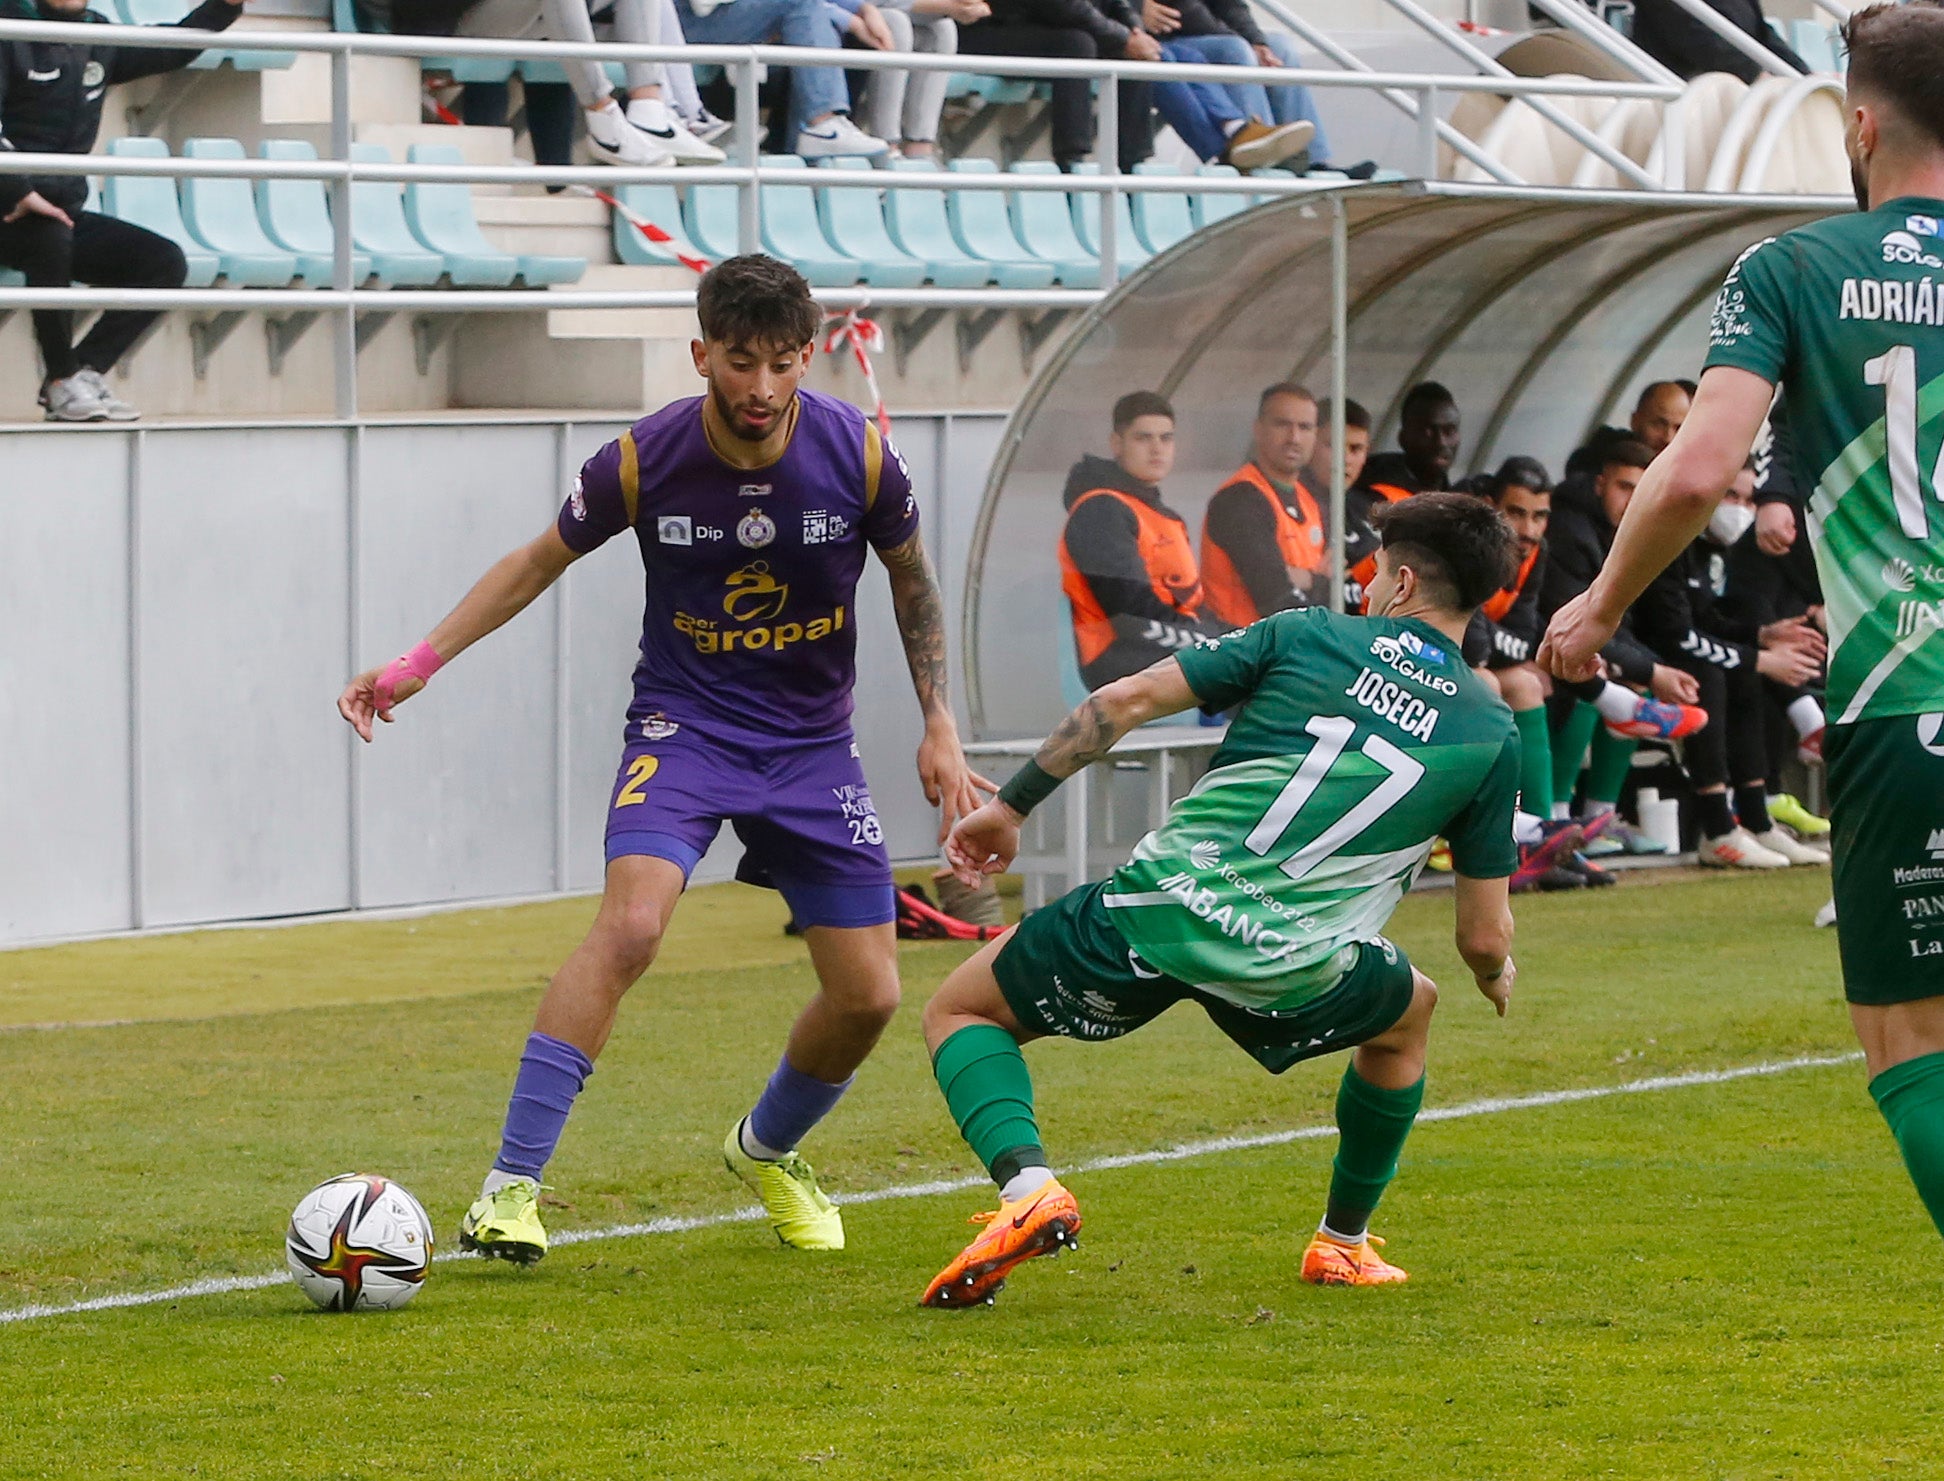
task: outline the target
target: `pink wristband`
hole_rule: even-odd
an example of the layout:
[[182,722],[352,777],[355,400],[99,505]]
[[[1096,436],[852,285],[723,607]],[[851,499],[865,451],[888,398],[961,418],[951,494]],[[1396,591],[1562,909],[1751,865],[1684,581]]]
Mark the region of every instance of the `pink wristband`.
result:
[[430,644],[422,641],[409,653],[394,660],[382,671],[374,686],[377,710],[381,715],[388,714],[396,702],[394,691],[397,684],[407,678],[416,678],[424,685],[442,667],[444,662]]

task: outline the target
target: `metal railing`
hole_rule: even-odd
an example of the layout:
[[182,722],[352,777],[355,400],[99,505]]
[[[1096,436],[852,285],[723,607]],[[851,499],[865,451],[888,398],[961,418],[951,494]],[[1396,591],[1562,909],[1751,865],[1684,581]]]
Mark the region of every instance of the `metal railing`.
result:
[[[0,20],[0,35],[22,40],[186,50],[258,50],[324,54],[329,58],[331,111],[328,155],[315,161],[224,160],[0,152],[0,174],[318,180],[327,186],[334,239],[332,283],[323,288],[130,290],[90,288],[0,288],[0,313],[31,308],[263,311],[273,315],[330,311],[335,333],[336,403],[340,417],[355,416],[359,313],[674,308],[693,304],[691,291],[369,290],[353,279],[352,182],[622,186],[630,183],[733,184],[739,191],[738,248],[757,251],[763,239],[763,184],[1099,194],[1099,289],[821,289],[817,297],[829,307],[1073,309],[1096,302],[1118,283],[1123,256],[1116,225],[1122,196],[1147,192],[1270,196],[1314,193],[1328,187],[1298,179],[1123,175],[1112,147],[1118,135],[1117,80],[1234,83],[1239,70],[1231,66],[843,51],[775,46],[637,45],[291,31],[209,33],[187,29]],[[673,62],[722,67],[733,80],[738,104],[728,164],[708,168],[449,165],[353,161],[350,83],[353,57],[432,57]],[[1049,176],[820,168],[814,178],[763,166],[756,129],[761,69],[795,65],[861,70],[947,71],[1036,80],[1085,77],[1097,87],[1099,173]],[[1516,78],[1467,43],[1458,46],[1487,69],[1481,74],[1443,76],[1371,70],[1269,1],[1268,8],[1347,69],[1249,68],[1250,83],[1367,90],[1408,101],[1420,123],[1422,175],[1435,179],[1441,141],[1505,184],[1525,183],[1437,117],[1441,97],[1476,92],[1523,98],[1581,143],[1647,189],[1667,187],[1546,101],[1554,97],[1647,98],[1678,107],[1679,83]]]

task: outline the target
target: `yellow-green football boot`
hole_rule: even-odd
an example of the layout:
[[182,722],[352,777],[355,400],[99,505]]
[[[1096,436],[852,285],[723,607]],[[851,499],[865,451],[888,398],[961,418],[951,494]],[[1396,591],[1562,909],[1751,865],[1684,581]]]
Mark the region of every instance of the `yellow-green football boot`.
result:
[[463,1249],[525,1265],[536,1264],[548,1251],[548,1237],[538,1212],[540,1185],[523,1177],[482,1196],[469,1208],[460,1225],[459,1242]]
[[1768,809],[1772,820],[1788,827],[1805,839],[1815,840],[1830,834],[1831,826],[1828,820],[1811,812],[1792,795],[1784,794],[1768,800]]
[[722,1148],[725,1166],[761,1198],[775,1232],[784,1246],[805,1250],[843,1250],[845,1242],[841,1214],[819,1188],[810,1165],[793,1151],[774,1161],[752,1158],[741,1147],[741,1121],[732,1126]]

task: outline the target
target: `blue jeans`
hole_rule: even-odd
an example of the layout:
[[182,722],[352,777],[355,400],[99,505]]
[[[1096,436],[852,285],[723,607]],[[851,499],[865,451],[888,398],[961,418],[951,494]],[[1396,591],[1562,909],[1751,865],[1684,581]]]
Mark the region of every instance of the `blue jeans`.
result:
[[[782,45],[838,49],[842,40],[822,0],[736,0],[720,5],[705,16],[695,15],[686,0],[675,0],[685,41],[699,45],[759,44],[778,39]],[[809,121],[833,112],[849,112],[850,102],[841,68],[804,66],[790,68],[790,109],[786,147],[794,149],[797,135]]]
[[[1279,125],[1306,119],[1315,126],[1315,134],[1309,148],[1312,159],[1325,162],[1333,157],[1328,147],[1324,129],[1310,90],[1300,85],[1265,86],[1258,84],[1241,84],[1228,89],[1245,112]],[[1269,46],[1285,67],[1299,67],[1304,64],[1294,38],[1285,33],[1269,33],[1266,38]],[[1267,115],[1255,115],[1255,96],[1245,101],[1242,94],[1256,95],[1267,100],[1269,111]]]
[[[1218,160],[1227,148],[1228,133],[1223,126],[1248,116],[1224,86],[1202,82],[1158,82],[1153,85],[1154,104],[1163,118],[1202,161]],[[1239,47],[1244,58],[1253,58],[1246,43],[1231,34],[1171,38],[1160,42],[1163,60],[1194,64],[1238,64],[1233,48]]]

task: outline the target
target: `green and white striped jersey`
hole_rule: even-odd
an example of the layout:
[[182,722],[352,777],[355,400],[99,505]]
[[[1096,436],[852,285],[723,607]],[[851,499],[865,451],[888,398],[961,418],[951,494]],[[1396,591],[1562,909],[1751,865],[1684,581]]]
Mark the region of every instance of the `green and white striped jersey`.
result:
[[1519,863],[1512,832],[1521,750],[1509,709],[1464,664],[1455,644],[1421,620],[1347,616],[1313,607],[1282,612],[1176,657],[1193,692],[1211,710],[1240,706],[1207,774],[1109,880],[1102,901],[1140,959],[1151,967],[1245,1007],[1288,1009],[1331,989],[1353,961],[1351,947],[1378,936],[1440,835],[1449,839],[1457,871],[1478,879],[1509,876]]
[[1829,218],[1761,242],[1744,253],[1729,273],[1714,310],[1708,366],[1733,366],[1780,385],[1802,477],[1813,484],[1808,523],[1827,605],[1830,646],[1828,710],[1837,724],[1944,709],[1944,388],[1944,201],[1907,196],[1865,213]]

